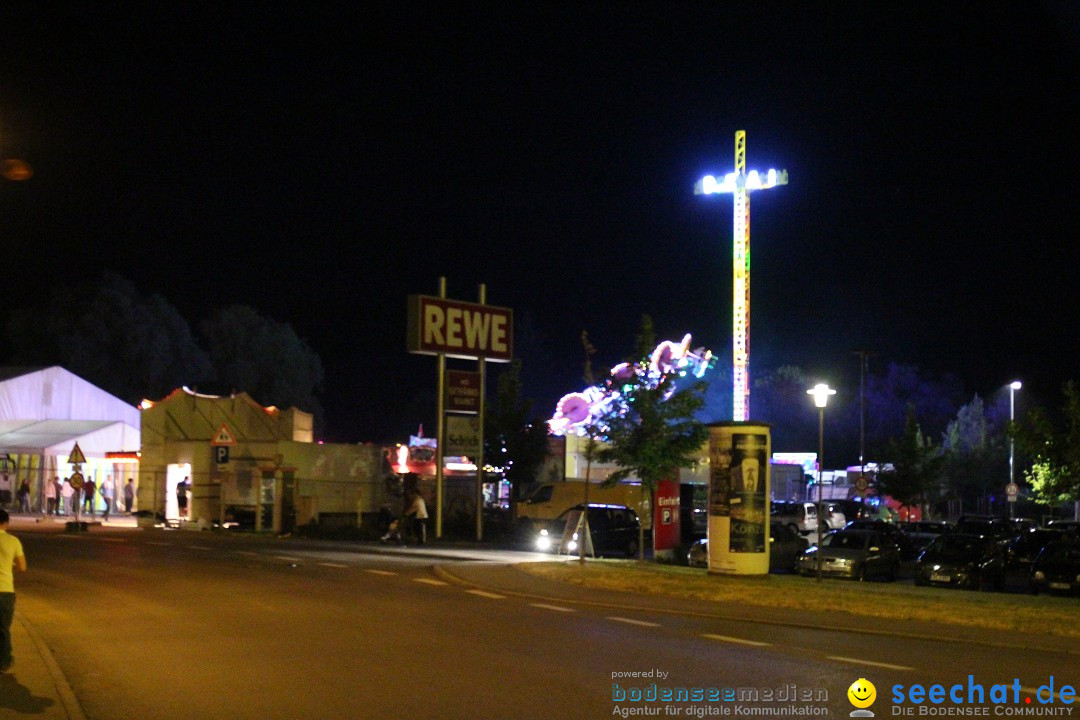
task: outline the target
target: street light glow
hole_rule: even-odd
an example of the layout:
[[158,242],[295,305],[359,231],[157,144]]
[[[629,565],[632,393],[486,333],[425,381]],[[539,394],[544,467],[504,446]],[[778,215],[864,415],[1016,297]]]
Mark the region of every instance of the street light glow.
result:
[[819,408],[824,408],[827,406],[828,396],[836,394],[836,390],[832,389],[825,383],[818,383],[814,388],[807,390],[807,394],[814,396],[815,406]]
[[1022,385],[1022,383],[1018,380],[1014,381],[1010,384],[1011,389],[1016,390],[1017,390],[1021,389]]

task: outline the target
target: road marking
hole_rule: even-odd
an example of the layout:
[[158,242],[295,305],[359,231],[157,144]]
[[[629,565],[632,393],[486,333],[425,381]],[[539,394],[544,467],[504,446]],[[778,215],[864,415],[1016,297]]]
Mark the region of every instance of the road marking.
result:
[[326,562],[321,562],[316,564],[323,567],[340,568],[347,568],[350,566],[343,564],[334,563]]
[[481,597],[492,599],[505,599],[506,596],[477,589],[466,590],[467,593],[475,595]]
[[646,627],[660,627],[659,623],[644,621],[635,619],[616,616],[608,616],[606,619],[617,622]]
[[212,550],[214,548],[200,545],[186,545],[187,548],[206,551]]
[[366,572],[377,575],[388,576],[393,576],[398,574],[396,572],[376,569],[365,569],[365,573]]
[[915,669],[913,667],[866,660],[841,656],[825,656],[828,659],[840,662],[848,663],[901,671],[910,671]]
[[715,634],[711,634],[705,633],[703,637],[719,641],[758,647],[767,647],[773,644],[766,642],[755,641],[734,637]]
[[259,553],[252,551],[236,550],[235,553],[247,556],[259,556]]
[[411,578],[416,582],[437,586],[444,586],[449,584],[443,581],[430,578]]
[[542,603],[529,603],[534,607],[555,611],[562,612],[575,612],[575,609],[561,606],[553,605]]
[[273,558],[279,559],[290,562],[300,562],[303,560],[295,557],[280,555],[274,555]]
[[146,541],[146,544],[154,545],[159,546],[167,546],[171,545],[171,543],[160,541]]

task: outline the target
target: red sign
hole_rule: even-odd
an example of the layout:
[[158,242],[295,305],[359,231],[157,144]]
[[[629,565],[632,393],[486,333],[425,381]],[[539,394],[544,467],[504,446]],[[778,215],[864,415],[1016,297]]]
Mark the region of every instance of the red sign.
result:
[[446,411],[450,412],[471,413],[479,413],[481,399],[480,394],[480,373],[467,371],[447,370],[446,381]]
[[513,328],[513,314],[511,309],[471,303],[467,303],[420,295],[409,295],[407,348],[409,352],[423,354],[444,354],[450,357],[469,359],[483,359],[496,362],[509,362],[513,356],[512,332]]
[[665,479],[659,483],[655,494],[654,519],[653,523],[654,545],[655,550],[667,550],[674,549],[680,543],[680,523],[679,510],[680,504],[679,483]]

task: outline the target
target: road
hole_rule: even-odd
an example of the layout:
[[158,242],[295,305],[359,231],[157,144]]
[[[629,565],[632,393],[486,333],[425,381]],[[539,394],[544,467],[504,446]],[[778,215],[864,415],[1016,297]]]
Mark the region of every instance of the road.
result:
[[[1080,666],[1075,655],[809,629],[680,613],[673,601],[655,611],[579,603],[564,595],[547,599],[467,587],[431,571],[436,562],[454,570],[453,560],[365,554],[337,546],[195,532],[22,533],[32,571],[20,577],[19,612],[37,627],[90,719],[122,718],[604,718],[625,707],[658,707],[657,703],[613,702],[613,694],[657,687],[777,689],[827,695],[827,700],[808,704],[846,717],[852,709],[845,691],[857,678],[868,678],[878,687],[878,717],[886,715],[893,685],[968,683],[968,675],[984,686],[1021,680],[1020,704],[1051,675],[1080,685]],[[685,718],[693,707],[718,707],[724,703],[681,703],[674,707]],[[793,703],[758,701],[749,705],[773,709]]]

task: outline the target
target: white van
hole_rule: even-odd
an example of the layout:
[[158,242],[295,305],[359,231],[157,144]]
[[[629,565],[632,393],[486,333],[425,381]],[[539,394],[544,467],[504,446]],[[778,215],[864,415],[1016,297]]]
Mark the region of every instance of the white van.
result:
[[771,512],[771,521],[781,523],[799,534],[806,535],[818,529],[818,518],[815,504],[810,502],[777,501],[772,503]]
[[[568,509],[585,501],[585,482],[577,480],[543,483],[526,499],[517,504],[517,528],[519,533],[534,533]],[[607,487],[591,481],[588,486],[588,502],[627,506],[637,513],[645,530],[650,530],[652,520],[651,503],[649,493],[643,490],[639,483],[620,483]]]

